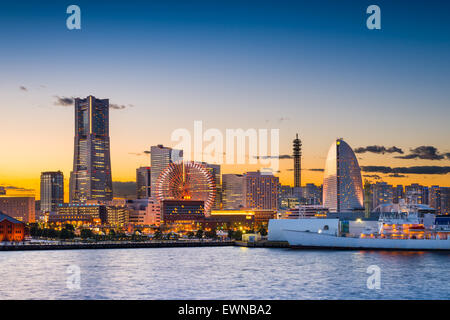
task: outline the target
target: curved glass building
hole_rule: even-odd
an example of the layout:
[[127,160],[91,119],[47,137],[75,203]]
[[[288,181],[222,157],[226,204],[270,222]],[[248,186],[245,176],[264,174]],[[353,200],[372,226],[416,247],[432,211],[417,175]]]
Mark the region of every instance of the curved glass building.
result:
[[329,208],[330,212],[340,212],[358,210],[364,209],[363,202],[363,190],[361,172],[356,156],[350,146],[342,139],[338,139],[330,148],[327,157],[325,166],[323,186],[323,206]]

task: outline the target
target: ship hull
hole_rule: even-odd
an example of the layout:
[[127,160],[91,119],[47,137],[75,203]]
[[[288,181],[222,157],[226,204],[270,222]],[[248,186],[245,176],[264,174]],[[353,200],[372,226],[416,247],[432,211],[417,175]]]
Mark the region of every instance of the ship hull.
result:
[[331,235],[294,230],[282,230],[290,246],[294,248],[312,248],[335,249],[378,250],[434,250],[445,251],[450,250],[450,240],[426,240],[416,239],[412,240],[400,239],[384,239],[362,238],[339,237]]

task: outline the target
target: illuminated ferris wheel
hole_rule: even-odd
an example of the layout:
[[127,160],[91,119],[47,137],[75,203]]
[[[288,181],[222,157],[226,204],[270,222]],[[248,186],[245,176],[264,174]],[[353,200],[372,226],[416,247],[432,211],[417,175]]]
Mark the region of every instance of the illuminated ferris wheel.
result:
[[207,167],[197,162],[188,161],[186,162],[171,163],[165,170],[164,169],[157,180],[155,192],[159,201],[168,200],[191,200],[204,201],[204,210],[209,213],[214,203],[216,186],[213,176]]

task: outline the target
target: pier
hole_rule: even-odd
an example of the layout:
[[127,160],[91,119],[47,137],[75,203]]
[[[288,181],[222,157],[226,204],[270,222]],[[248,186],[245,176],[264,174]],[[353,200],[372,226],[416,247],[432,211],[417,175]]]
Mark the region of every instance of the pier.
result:
[[121,249],[144,248],[158,248],[181,247],[214,247],[233,246],[235,245],[234,241],[185,241],[168,240],[164,241],[144,241],[140,242],[124,241],[118,241],[86,242],[64,242],[42,243],[17,243],[0,245],[0,251],[21,251],[44,250],[69,250],[92,249]]

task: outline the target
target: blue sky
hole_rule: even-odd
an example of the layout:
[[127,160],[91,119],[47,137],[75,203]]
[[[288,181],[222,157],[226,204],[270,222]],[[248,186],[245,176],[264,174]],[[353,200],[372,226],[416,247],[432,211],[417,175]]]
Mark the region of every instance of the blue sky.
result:
[[[0,12],[0,67],[2,76],[0,80],[1,108],[8,117],[0,121],[2,135],[31,143],[29,149],[44,155],[54,154],[55,163],[38,162],[33,170],[59,169],[70,170],[73,138],[73,116],[70,108],[55,105],[55,96],[65,97],[95,95],[129,107],[111,112],[111,132],[114,174],[121,179],[131,178],[137,165],[146,164],[147,158],[134,159],[128,154],[142,151],[157,143],[170,144],[170,132],[181,127],[192,128],[193,120],[203,120],[207,128],[281,128],[281,153],[290,153],[292,137],[299,131],[303,141],[305,162],[308,167],[322,167],[329,146],[336,137],[344,137],[352,147],[372,145],[400,146],[406,150],[423,145],[433,145],[443,152],[449,151],[450,128],[448,124],[450,95],[448,75],[450,70],[450,4],[445,1],[163,1],[26,1],[3,3]],[[82,30],[66,30],[66,7],[72,4],[80,5],[82,15]],[[375,3],[381,8],[382,30],[366,29],[366,7]],[[54,137],[54,129],[60,133],[54,143],[68,152],[63,156],[57,155],[52,147],[38,144]],[[25,155],[17,149],[3,167],[16,166]],[[416,159],[411,162],[389,159],[391,165],[417,165]],[[362,162],[366,164],[384,160],[367,156]],[[2,145],[14,149],[14,139]],[[310,176],[316,182],[320,177]]]

